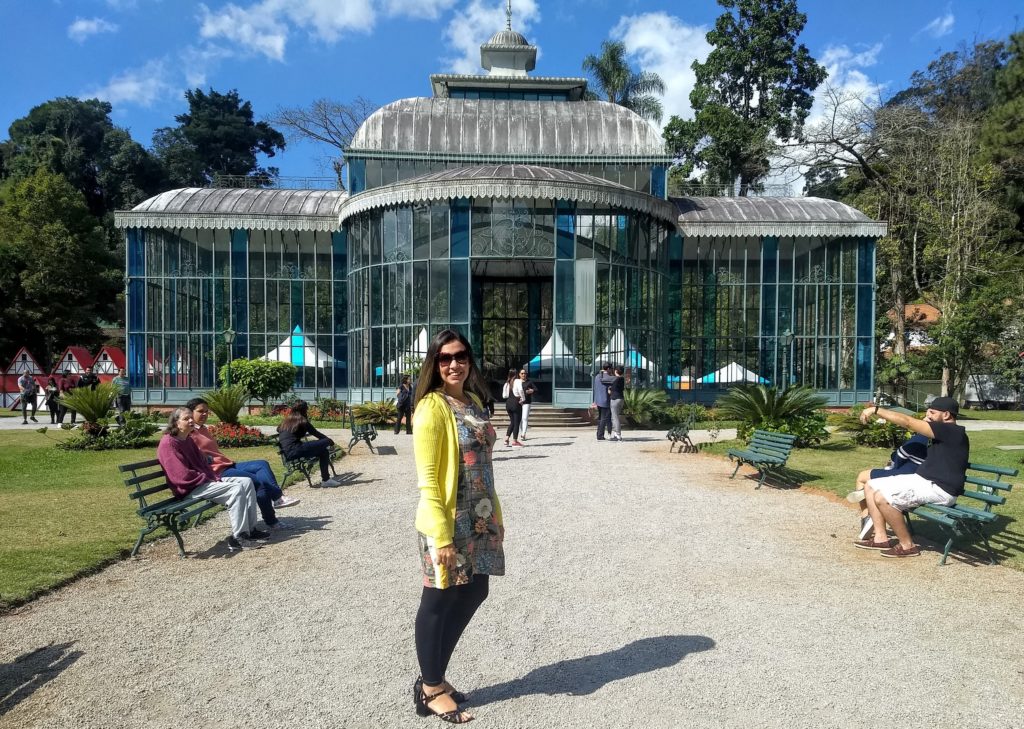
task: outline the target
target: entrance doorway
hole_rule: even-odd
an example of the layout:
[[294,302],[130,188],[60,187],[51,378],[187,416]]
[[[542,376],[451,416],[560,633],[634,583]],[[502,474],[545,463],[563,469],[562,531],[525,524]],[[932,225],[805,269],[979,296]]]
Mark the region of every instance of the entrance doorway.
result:
[[[474,310],[480,318],[473,324],[477,329],[477,339],[481,344],[480,367],[496,401],[500,403],[501,388],[510,369],[517,371],[537,355],[552,333],[553,282],[550,278],[536,279],[483,277],[474,279]],[[530,372],[530,377],[539,388],[535,400],[551,401],[551,371],[543,372]]]

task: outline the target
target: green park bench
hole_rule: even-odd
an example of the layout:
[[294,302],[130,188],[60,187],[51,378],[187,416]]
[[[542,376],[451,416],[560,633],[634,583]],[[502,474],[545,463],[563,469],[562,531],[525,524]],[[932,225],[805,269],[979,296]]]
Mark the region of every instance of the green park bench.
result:
[[166,480],[166,474],[157,459],[117,466],[121,474],[131,474],[123,480],[130,490],[129,498],[138,503],[137,514],[146,522],[130,554],[134,557],[138,552],[145,536],[162,527],[168,529],[175,537],[181,558],[187,556],[180,532],[197,523],[204,511],[219,506],[214,502],[201,497],[177,497]]
[[[990,564],[996,564],[996,559],[989,543],[987,530],[997,521],[998,517],[991,508],[1004,504],[1013,484],[1000,479],[1017,476],[1019,469],[970,462],[965,482],[978,488],[966,490],[952,507],[933,504],[923,505],[904,513],[909,527],[911,514],[938,525],[948,537],[939,566],[944,565],[955,541],[959,539],[980,540],[984,545],[988,555]],[[970,499],[966,504],[963,499]]]
[[[311,488],[313,487],[312,474],[319,470],[319,457],[315,456],[289,459],[282,449],[277,434],[272,436],[284,469],[284,474],[280,483],[284,484],[292,474],[299,473],[304,476]],[[337,474],[334,468],[334,462],[344,456],[344,451],[335,446],[329,451],[330,459],[329,466],[332,474],[336,476]]]
[[755,430],[751,439],[744,449],[731,449],[726,452],[729,459],[736,461],[736,467],[730,478],[734,478],[741,465],[746,463],[757,469],[760,476],[756,489],[762,486],[766,478],[770,473],[779,471],[785,467],[796,440],[796,436],[761,430]]
[[695,452],[697,448],[691,439],[689,434],[695,423],[692,418],[688,418],[685,423],[671,427],[665,437],[671,441],[670,448],[670,454],[677,445],[681,448],[679,452]]
[[377,453],[372,443],[377,437],[377,431],[376,426],[371,423],[357,423],[353,409],[349,408],[347,411],[349,421],[348,426],[350,430],[350,440],[348,446],[348,452],[351,453],[352,448],[361,441],[365,442],[373,455]]

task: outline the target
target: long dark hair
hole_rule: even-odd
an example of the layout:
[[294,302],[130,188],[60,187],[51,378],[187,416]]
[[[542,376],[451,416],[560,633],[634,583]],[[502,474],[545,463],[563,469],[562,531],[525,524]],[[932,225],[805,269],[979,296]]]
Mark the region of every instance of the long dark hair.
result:
[[308,402],[301,400],[297,400],[292,406],[277,429],[278,433],[287,431],[293,433],[297,432],[302,426],[309,423],[308,414]]
[[419,374],[415,396],[415,402],[419,403],[426,395],[442,386],[442,381],[437,360],[438,353],[442,347],[454,341],[461,343],[467,351],[469,359],[468,363],[469,371],[464,388],[469,393],[475,394],[483,402],[487,394],[487,388],[478,370],[471,345],[464,335],[452,329],[446,329],[437,333],[429,345]]
[[508,387],[509,397],[511,397],[513,392],[513,383],[518,377],[518,372],[514,369],[509,369],[506,379],[505,385]]

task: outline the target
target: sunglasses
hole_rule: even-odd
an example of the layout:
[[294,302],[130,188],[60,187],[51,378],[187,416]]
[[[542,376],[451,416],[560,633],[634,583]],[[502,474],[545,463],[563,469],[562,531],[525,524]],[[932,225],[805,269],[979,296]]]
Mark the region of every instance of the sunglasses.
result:
[[461,364],[466,364],[469,360],[469,354],[467,350],[464,349],[454,353],[441,353],[437,354],[436,359],[439,365],[444,366],[450,366],[453,360]]

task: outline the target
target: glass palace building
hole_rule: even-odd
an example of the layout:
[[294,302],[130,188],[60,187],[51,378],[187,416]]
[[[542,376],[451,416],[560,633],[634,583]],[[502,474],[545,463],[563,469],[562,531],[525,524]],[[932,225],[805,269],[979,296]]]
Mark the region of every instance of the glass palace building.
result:
[[403,99],[380,108],[363,123],[347,151],[349,190],[193,188],[167,191],[115,216],[127,243],[127,344],[129,376],[136,403],[173,404],[214,386],[217,371],[229,358],[270,358],[297,364],[296,393],[358,401],[391,397],[402,373],[417,368],[430,337],[445,326],[459,329],[470,337],[484,373],[496,389],[508,370],[528,367],[545,400],[569,408],[589,405],[591,376],[603,361],[625,364],[632,385],[664,388],[686,400],[709,401],[736,382],[801,383],[816,387],[838,405],[866,399],[872,394],[875,242],[886,226],[841,203],[813,198],[667,197],[666,173],[672,161],[657,130],[624,106],[584,99],[586,79],[531,76],[538,50],[509,28],[480,48],[485,75],[433,75],[431,98]]

